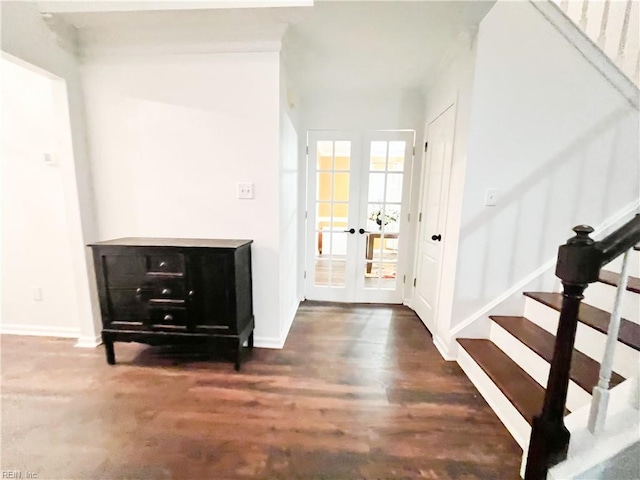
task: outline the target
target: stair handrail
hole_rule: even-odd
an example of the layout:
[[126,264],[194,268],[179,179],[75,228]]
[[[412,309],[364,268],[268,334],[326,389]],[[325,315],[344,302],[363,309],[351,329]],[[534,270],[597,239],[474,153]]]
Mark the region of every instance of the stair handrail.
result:
[[587,225],[578,225],[572,229],[577,234],[568,240],[566,244],[559,247],[556,269],[556,276],[561,279],[563,287],[563,298],[553,354],[542,412],[533,419],[524,480],[545,480],[549,469],[567,458],[570,434],[564,423],[564,416],[570,373],[572,354],[574,346],[578,320],[578,314],[584,291],[590,283],[598,281],[601,268],[612,260],[623,254],[640,242],[640,214],[636,214],[631,220],[598,242],[588,236],[595,230]]

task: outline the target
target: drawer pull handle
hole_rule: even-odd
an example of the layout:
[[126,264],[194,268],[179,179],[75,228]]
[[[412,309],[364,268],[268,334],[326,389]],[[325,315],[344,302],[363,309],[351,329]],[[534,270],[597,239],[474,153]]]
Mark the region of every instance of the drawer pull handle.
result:
[[190,290],[188,294],[191,298],[195,296],[195,292],[194,290]]
[[159,267],[162,268],[166,267],[166,263],[165,261],[161,261],[159,264]]
[[161,291],[162,296],[163,295],[169,295],[171,294],[171,290],[167,288],[166,288]]
[[140,287],[136,289],[136,295],[141,295],[142,293],[142,287],[141,289]]
[[173,321],[173,316],[170,314],[166,314],[164,317],[164,321],[169,322]]

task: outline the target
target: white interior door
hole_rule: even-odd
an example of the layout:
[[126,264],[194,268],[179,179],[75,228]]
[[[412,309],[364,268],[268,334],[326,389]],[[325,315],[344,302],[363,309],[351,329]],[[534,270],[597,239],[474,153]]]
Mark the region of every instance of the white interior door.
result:
[[436,332],[437,322],[437,309],[440,290],[440,281],[442,264],[441,260],[445,239],[446,213],[448,199],[455,124],[455,106],[452,105],[428,125],[427,140],[426,169],[420,202],[420,217],[417,251],[417,264],[416,281],[413,299],[413,307],[432,334]]
[[306,275],[305,294],[307,299],[342,302],[353,301],[355,284],[347,280],[355,277],[356,264],[357,238],[356,234],[358,213],[359,167],[358,163],[360,142],[359,137],[350,132],[308,132],[307,224],[306,259]]
[[356,301],[371,303],[402,303],[403,280],[408,256],[406,235],[410,200],[410,176],[415,136],[413,131],[376,131],[366,133],[363,137],[363,158],[361,164],[361,175],[359,222],[358,230],[360,237],[356,275]]
[[402,280],[406,264],[406,238],[400,234],[408,220],[405,205],[409,205],[409,188],[414,135],[414,131],[380,131],[363,134],[348,132],[308,132],[308,151],[306,271],[306,298],[325,301],[402,303]]

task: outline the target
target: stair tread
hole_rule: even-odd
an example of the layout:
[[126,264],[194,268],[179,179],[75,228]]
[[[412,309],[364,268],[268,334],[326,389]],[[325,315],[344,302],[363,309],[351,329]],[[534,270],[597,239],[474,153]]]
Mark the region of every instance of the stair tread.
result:
[[[490,316],[491,319],[533,351],[549,363],[552,361],[555,340],[555,336],[524,317],[516,316]],[[570,376],[573,381],[590,394],[594,386],[598,384],[600,364],[580,351],[573,349]],[[612,387],[622,382],[625,378],[614,372],[611,377],[610,383]]]
[[[583,323],[605,334],[606,336],[610,318],[610,313],[587,304],[582,303],[578,314],[578,320]],[[618,340],[623,343],[636,350],[640,350],[640,325],[634,323],[623,318],[620,320],[620,326]],[[560,312],[562,304],[562,293],[533,292],[525,292],[524,295],[540,302]]]
[[544,400],[545,390],[532,378],[491,341],[486,339],[457,339],[458,342],[488,376],[527,421],[531,426],[534,416],[540,413]]
[[[613,286],[618,287],[620,282],[620,275],[621,274],[605,270],[601,270],[599,281],[606,284]],[[627,290],[636,293],[640,294],[640,279],[629,275],[628,280]]]

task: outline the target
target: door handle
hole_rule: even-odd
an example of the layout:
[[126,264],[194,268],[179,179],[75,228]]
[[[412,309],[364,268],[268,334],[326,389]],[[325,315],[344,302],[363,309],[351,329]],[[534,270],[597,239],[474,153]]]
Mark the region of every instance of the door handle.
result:
[[360,228],[359,231],[360,234],[369,233],[370,233],[370,232],[362,228]]
[[441,241],[442,237],[441,238],[441,234],[437,234],[439,235],[432,235],[431,239],[434,241]]
[[346,230],[343,231],[351,234],[353,234],[355,233],[355,229],[353,228]]

